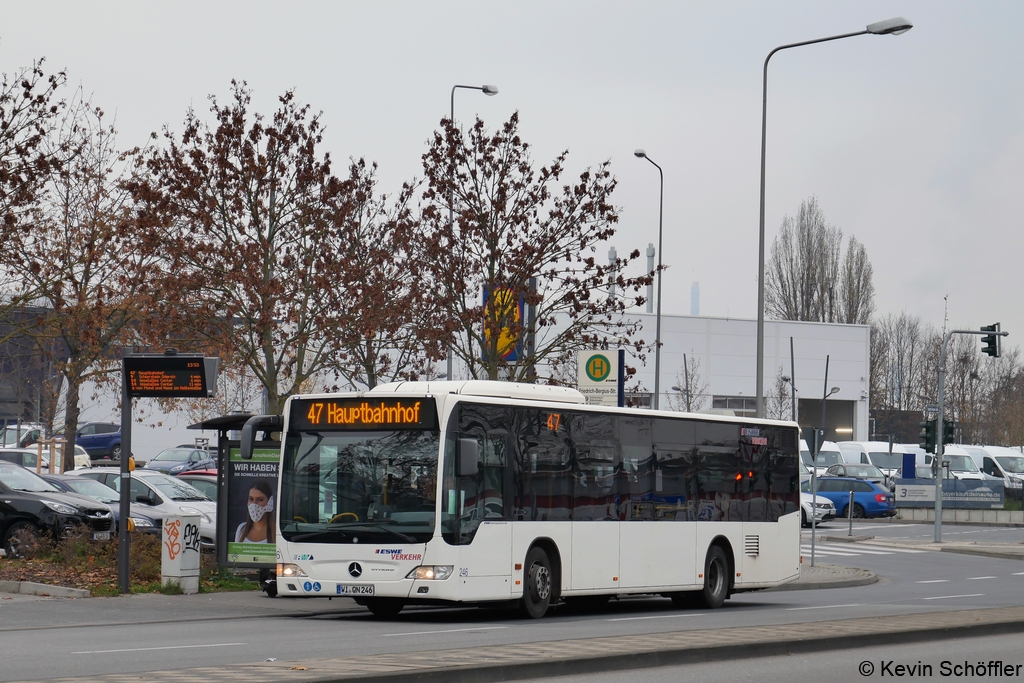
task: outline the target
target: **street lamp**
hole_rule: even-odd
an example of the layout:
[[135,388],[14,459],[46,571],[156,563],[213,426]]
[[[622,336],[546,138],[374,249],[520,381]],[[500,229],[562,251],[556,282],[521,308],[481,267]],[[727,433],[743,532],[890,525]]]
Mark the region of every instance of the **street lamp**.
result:
[[765,270],[764,266],[765,246],[765,162],[766,140],[767,78],[769,60],[777,52],[786,49],[868,34],[879,35],[899,35],[910,30],[914,26],[908,19],[897,17],[891,19],[870,24],[862,31],[806,41],[780,46],[771,51],[765,59],[763,71],[763,94],[760,193],[758,292],[756,359],[756,417],[764,417],[764,303],[765,299],[764,290]]
[[796,420],[796,396],[797,390],[793,378],[786,376],[781,376],[782,381],[789,384],[791,388],[791,419],[794,423]]
[[656,312],[655,369],[655,375],[653,409],[659,410],[661,337],[662,263],[662,238],[664,181],[662,168],[649,157],[643,149],[637,149],[634,153],[636,157],[646,159],[659,170],[660,182],[659,213],[658,262],[657,275],[658,279]]
[[[454,85],[451,91],[450,106],[450,123],[454,129],[454,99],[456,89],[461,89],[478,90],[489,96],[493,96],[499,93],[497,86],[491,85],[474,86],[464,85]],[[453,354],[451,344],[449,343],[447,355],[447,360],[446,375],[449,380],[453,378]],[[454,195],[454,187],[450,188],[449,203],[449,224],[452,229],[454,225],[453,213]],[[454,175],[451,180],[454,182]]]

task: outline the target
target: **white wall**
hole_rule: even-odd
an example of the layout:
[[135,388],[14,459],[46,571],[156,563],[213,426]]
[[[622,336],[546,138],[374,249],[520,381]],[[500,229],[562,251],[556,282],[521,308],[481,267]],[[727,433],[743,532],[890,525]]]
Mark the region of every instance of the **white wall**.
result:
[[[790,376],[790,337],[794,338],[795,378],[798,398],[820,399],[822,395],[826,355],[829,356],[828,387],[839,387],[840,391],[829,400],[854,401],[854,434],[849,439],[868,439],[868,397],[870,361],[870,330],[869,326],[786,321],[765,321],[764,389],[767,394],[773,387],[781,365],[785,376]],[[756,320],[670,315],[662,315],[661,408],[668,408],[667,398],[683,366],[683,354],[699,358],[701,379],[709,385],[708,394],[755,397],[756,391]],[[630,312],[629,317],[640,320],[644,327],[638,335],[653,347],[656,327],[656,315]],[[648,392],[654,390],[654,355],[652,347],[645,366],[639,366],[636,378]],[[628,363],[636,367],[638,361],[627,352]]]

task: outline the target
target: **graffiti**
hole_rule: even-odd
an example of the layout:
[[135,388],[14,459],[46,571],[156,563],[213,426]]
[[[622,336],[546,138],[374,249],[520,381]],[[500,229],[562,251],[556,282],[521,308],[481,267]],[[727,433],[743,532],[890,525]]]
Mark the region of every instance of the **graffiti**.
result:
[[164,526],[164,534],[165,538],[164,543],[170,560],[174,560],[181,551],[181,544],[179,543],[181,519],[175,519],[173,520],[166,520]]
[[199,553],[200,543],[199,525],[194,524],[187,524],[185,527],[183,541],[185,550],[191,550]]

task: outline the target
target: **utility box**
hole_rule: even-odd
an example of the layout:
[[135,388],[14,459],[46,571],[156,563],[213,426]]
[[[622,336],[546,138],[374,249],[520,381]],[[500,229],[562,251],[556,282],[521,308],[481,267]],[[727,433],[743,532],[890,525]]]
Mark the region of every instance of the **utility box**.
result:
[[200,515],[175,515],[164,517],[162,532],[162,548],[161,581],[164,586],[174,583],[179,584],[185,594],[194,594],[199,592],[200,560]]

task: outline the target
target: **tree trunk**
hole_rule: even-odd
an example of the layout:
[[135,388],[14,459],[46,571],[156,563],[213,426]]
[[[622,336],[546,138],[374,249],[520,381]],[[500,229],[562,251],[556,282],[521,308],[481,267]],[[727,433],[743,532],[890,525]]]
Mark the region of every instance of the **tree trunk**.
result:
[[67,402],[65,414],[64,431],[63,462],[62,471],[69,471],[75,468],[74,459],[77,430],[80,414],[80,389],[81,381],[79,372],[68,372],[68,378]]

